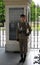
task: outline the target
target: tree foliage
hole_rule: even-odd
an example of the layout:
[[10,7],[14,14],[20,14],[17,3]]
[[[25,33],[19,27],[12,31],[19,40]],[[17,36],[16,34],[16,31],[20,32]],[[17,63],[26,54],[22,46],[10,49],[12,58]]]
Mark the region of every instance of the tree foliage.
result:
[[37,6],[38,10],[38,14],[40,17],[40,6]]
[[32,1],[30,8],[31,10],[31,21],[35,21],[35,3]]
[[3,1],[4,0],[0,0],[0,22],[3,22],[4,24],[5,20],[5,14],[4,16],[5,12],[5,5]]
[[32,2],[30,7],[31,13],[31,21],[33,21],[37,20],[39,15],[40,15],[40,8],[37,4],[37,7],[33,1]]

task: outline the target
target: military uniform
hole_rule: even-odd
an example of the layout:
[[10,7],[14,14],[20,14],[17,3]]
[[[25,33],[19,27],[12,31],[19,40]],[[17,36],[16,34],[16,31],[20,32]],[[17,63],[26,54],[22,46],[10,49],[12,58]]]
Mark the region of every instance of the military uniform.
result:
[[28,37],[31,32],[31,28],[27,22],[18,22],[17,27],[17,34],[16,38],[19,42],[20,48],[20,53],[22,54],[25,53],[23,54],[27,53],[28,45],[27,47],[28,43]]

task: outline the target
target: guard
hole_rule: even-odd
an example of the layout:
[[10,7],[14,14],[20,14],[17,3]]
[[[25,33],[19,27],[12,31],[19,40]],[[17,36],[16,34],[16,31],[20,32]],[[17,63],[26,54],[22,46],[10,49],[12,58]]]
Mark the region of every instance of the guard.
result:
[[24,64],[26,57],[28,46],[27,47],[28,43],[28,37],[31,33],[31,27],[27,21],[26,15],[22,14],[20,17],[20,20],[17,25],[17,32],[16,30],[17,34],[16,38],[18,42],[19,40],[20,52],[21,58],[19,62],[21,63],[22,61]]

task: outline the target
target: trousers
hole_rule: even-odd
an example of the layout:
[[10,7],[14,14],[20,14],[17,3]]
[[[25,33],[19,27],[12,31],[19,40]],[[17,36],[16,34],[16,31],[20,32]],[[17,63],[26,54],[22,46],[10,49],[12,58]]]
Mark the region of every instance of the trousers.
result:
[[20,52],[21,54],[25,53],[23,54],[27,53],[28,47],[28,37],[24,35],[19,34],[21,35],[19,35],[19,40]]

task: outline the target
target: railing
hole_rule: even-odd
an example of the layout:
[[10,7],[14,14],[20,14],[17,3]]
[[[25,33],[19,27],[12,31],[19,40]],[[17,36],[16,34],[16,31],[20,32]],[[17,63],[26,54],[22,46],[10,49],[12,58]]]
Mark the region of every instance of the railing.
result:
[[6,28],[4,27],[0,27],[0,47],[5,47],[6,41]]
[[30,42],[28,44],[29,48],[34,49],[40,49],[40,21],[38,21],[38,24],[35,20],[35,28],[34,25],[33,27],[34,23],[32,23],[32,31],[30,37],[29,35],[29,40]]
[[[33,49],[37,49],[40,48],[40,29],[39,31],[37,30],[32,30],[31,35],[29,37],[29,43],[28,44],[29,48]],[[6,28],[5,27],[1,27],[0,30],[0,47],[5,47],[6,41]]]

